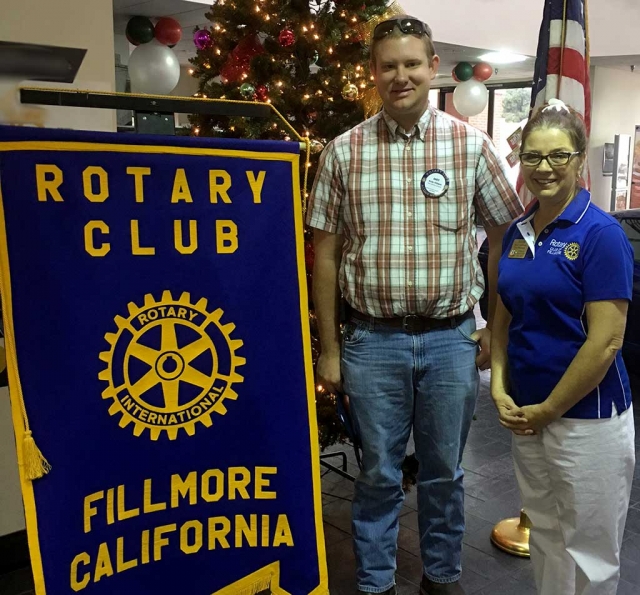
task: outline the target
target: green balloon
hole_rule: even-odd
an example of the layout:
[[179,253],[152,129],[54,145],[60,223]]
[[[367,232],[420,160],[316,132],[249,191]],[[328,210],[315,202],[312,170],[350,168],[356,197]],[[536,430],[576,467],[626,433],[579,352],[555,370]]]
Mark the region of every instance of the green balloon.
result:
[[470,80],[473,76],[473,67],[470,63],[466,62],[461,62],[457,64],[454,70],[456,77],[462,82]]
[[140,16],[133,16],[128,22],[126,30],[126,36],[131,43],[135,45],[139,45],[150,42],[154,37],[154,26],[148,17]]

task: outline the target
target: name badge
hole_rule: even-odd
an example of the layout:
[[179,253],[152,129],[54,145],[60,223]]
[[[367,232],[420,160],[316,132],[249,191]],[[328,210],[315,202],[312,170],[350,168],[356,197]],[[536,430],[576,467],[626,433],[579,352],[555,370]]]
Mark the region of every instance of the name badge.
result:
[[426,172],[423,176],[421,182],[421,189],[424,195],[429,198],[439,198],[445,195],[449,188],[449,179],[444,171],[437,169],[433,169]]
[[512,245],[509,253],[507,258],[514,259],[524,259],[527,253],[528,249],[528,245],[526,241],[522,239],[515,239]]

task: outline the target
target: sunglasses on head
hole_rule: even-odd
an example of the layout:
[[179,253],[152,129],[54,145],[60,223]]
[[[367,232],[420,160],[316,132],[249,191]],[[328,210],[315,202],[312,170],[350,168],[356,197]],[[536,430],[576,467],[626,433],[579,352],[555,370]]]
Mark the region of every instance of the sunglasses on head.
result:
[[397,18],[384,21],[380,23],[374,28],[373,37],[374,40],[379,40],[390,34],[396,26],[403,34],[425,35],[430,38],[432,37],[432,32],[428,25],[417,19],[404,17],[406,18]]

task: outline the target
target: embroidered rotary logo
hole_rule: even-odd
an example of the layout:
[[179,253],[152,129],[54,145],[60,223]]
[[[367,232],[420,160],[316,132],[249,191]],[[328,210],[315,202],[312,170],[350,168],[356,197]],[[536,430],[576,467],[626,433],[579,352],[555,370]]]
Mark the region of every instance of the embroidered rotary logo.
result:
[[243,346],[243,341],[231,338],[236,326],[232,323],[222,324],[223,310],[218,308],[209,313],[207,299],[202,298],[192,305],[189,293],[182,293],[179,299],[174,299],[167,289],[157,302],[150,293],[144,296],[144,304],[140,307],[132,302],[128,304],[129,317],[115,316],[116,332],[104,334],[110,349],[98,355],[108,366],[99,373],[99,378],[109,384],[102,394],[103,399],[112,401],[109,411],[110,415],[122,414],[118,425],[123,428],[132,423],[134,436],[140,436],[145,429],[149,429],[151,439],[156,441],[164,430],[172,441],[176,439],[181,428],[189,435],[194,435],[197,421],[207,427],[211,426],[213,413],[224,415],[227,411],[225,400],[237,400],[238,394],[231,388],[245,379],[235,371],[247,361],[236,353]]
[[574,242],[570,243],[565,247],[564,252],[565,257],[569,260],[574,261],[578,258],[580,250],[580,245]]

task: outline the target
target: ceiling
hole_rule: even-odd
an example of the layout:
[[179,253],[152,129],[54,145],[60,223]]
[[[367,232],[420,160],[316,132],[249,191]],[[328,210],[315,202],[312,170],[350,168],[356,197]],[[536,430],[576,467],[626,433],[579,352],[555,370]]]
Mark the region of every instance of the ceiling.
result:
[[[153,17],[170,16],[179,21],[184,30],[183,39],[174,48],[180,62],[187,65],[189,58],[195,55],[195,49],[192,40],[191,32],[195,26],[205,27],[210,23],[204,16],[212,2],[198,2],[191,0],[113,0],[114,12],[114,25],[116,33],[124,34],[128,17],[135,15]],[[436,43],[436,50],[441,59],[440,73],[432,86],[437,87],[447,86],[455,84],[451,76],[451,71],[458,62],[465,61],[476,63],[482,54],[500,48],[476,48],[444,43]],[[499,65],[489,82],[494,83],[532,80],[535,62],[534,57],[528,57],[527,61],[509,65]],[[640,56],[615,56],[592,58],[593,65],[624,70],[628,72],[631,64],[637,65],[636,73],[640,74]]]
[[[480,61],[479,57],[493,50],[459,46],[451,44],[435,42],[436,51],[440,58],[440,73],[432,86],[437,87],[456,85],[451,75],[453,68],[460,62],[465,61],[474,64]],[[526,61],[512,64],[499,65],[495,67],[493,76],[489,79],[488,83],[519,81],[529,81],[533,79],[535,61],[534,57],[528,57]]]

